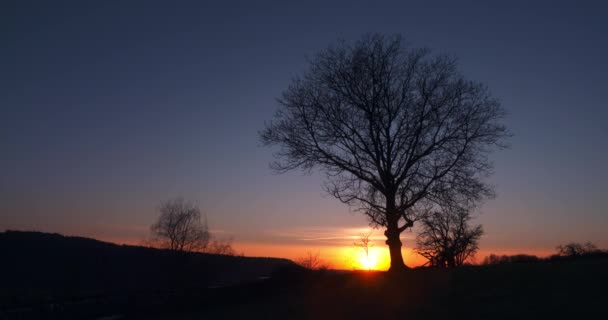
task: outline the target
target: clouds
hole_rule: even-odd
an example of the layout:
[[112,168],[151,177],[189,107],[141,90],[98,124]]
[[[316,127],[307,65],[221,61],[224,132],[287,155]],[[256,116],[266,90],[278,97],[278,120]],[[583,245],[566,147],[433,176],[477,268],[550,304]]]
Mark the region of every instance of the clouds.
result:
[[[311,247],[312,248],[323,246],[351,246],[358,239],[360,235],[369,232],[369,227],[345,227],[323,226],[309,226],[305,227],[292,227],[269,229],[254,233],[244,233],[239,235],[235,235],[239,240],[239,242],[277,243]],[[382,230],[377,229],[372,231],[370,239],[379,246],[384,246],[385,237]],[[414,235],[410,233],[406,233],[402,235],[402,239],[406,241],[414,239]]]

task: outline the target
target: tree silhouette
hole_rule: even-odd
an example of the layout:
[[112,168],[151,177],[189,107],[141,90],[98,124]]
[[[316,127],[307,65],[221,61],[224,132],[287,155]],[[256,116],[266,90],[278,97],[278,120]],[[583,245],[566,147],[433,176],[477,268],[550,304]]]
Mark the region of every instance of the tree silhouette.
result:
[[177,198],[163,203],[159,209],[160,215],[157,221],[151,227],[151,231],[155,242],[161,247],[172,250],[181,252],[202,251],[206,249],[210,240],[210,236],[206,221],[201,223],[201,214],[198,207],[190,203],[185,202],[182,198]]
[[268,146],[278,146],[272,168],[281,173],[298,168],[308,171],[316,168],[326,174],[325,188],[331,195],[365,214],[374,225],[384,227],[391,258],[390,270],[400,270],[405,268],[401,251],[400,234],[411,227],[425,213],[440,205],[479,200],[492,194],[491,188],[483,182],[483,177],[491,172],[491,164],[487,156],[494,147],[502,147],[502,141],[508,134],[502,122],[504,114],[499,102],[492,97],[484,85],[466,80],[458,71],[456,60],[445,55],[433,55],[428,49],[409,48],[399,36],[391,37],[375,34],[352,43],[341,42],[320,52],[311,60],[308,71],[293,81],[278,101],[280,106],[273,119],[260,133],[262,142]]
[[227,255],[236,255],[236,252],[232,246],[232,244],[231,240],[212,240],[207,247],[204,251],[204,252],[209,253]]
[[231,244],[231,240],[212,240],[212,236],[209,231],[206,218],[202,219],[199,208],[193,204],[186,202],[181,197],[164,202],[161,206],[159,210],[161,214],[156,222],[151,226],[152,240],[152,245],[155,246],[179,252],[200,252],[217,254],[232,255],[236,253]]
[[590,242],[587,242],[583,244],[573,242],[565,244],[556,247],[559,256],[571,257],[575,257],[601,252],[596,245]]
[[471,227],[468,223],[471,218],[469,209],[459,209],[453,210],[445,209],[441,211],[436,211],[424,216],[421,220],[421,230],[416,239],[416,252],[427,259],[431,266],[446,267],[454,267],[462,265],[466,260],[474,256],[478,248],[478,242],[483,233],[481,225]]
[[307,251],[305,255],[294,260],[294,262],[301,266],[310,270],[326,270],[330,268],[330,265],[320,257],[320,252],[313,253],[312,251]]
[[369,253],[370,249],[374,245],[371,239],[370,238],[372,231],[372,230],[367,231],[369,232],[361,233],[357,240],[353,243],[354,247],[359,249],[364,253],[367,264],[367,269],[370,270],[372,269],[372,266],[370,262],[370,257]]

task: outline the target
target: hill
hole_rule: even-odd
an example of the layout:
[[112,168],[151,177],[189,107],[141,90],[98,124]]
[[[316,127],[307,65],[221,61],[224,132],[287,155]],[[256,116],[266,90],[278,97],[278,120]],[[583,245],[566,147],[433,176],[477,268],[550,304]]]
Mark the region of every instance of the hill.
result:
[[36,232],[7,231],[0,234],[0,312],[20,308],[60,304],[66,301],[78,301],[111,297],[128,294],[143,294],[175,292],[200,288],[231,286],[269,276],[278,269],[295,265],[287,259],[230,256],[196,253],[184,255],[165,250],[136,246],[118,245],[87,238],[62,236],[63,235]]

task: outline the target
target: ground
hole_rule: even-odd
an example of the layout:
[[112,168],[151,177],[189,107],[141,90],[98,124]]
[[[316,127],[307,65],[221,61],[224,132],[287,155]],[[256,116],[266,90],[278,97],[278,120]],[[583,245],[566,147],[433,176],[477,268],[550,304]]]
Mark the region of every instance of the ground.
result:
[[64,237],[59,235],[9,232],[0,234],[0,252],[4,253],[0,265],[0,319],[150,319],[157,320],[180,319],[443,319],[511,319],[584,318],[605,315],[608,310],[608,258],[606,254],[583,257],[551,259],[486,266],[469,266],[451,270],[431,268],[414,268],[398,274],[361,271],[308,271],[285,259],[236,257],[199,254],[183,255],[156,249],[115,245],[88,239]]
[[523,319],[582,317],[606,314],[608,297],[606,290],[608,283],[608,260],[592,261],[577,261],[469,267],[455,270],[417,269],[395,276],[380,272],[319,273],[273,279],[247,286],[228,288],[220,288],[208,302],[200,301],[196,309],[178,314],[160,315],[158,319],[382,319]]

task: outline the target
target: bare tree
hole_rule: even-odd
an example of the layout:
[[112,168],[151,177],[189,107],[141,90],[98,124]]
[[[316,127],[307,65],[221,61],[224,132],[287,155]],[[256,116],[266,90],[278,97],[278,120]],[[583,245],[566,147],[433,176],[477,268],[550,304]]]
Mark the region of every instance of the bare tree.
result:
[[305,256],[296,259],[295,262],[299,265],[305,268],[312,270],[326,270],[330,268],[330,265],[325,261],[320,258],[320,252],[313,253],[312,251],[307,251]]
[[278,100],[280,106],[273,119],[260,133],[262,142],[268,146],[278,146],[272,168],[281,173],[298,168],[308,171],[317,168],[326,175],[325,188],[331,195],[365,214],[373,225],[384,227],[391,258],[390,270],[400,270],[405,268],[401,251],[400,234],[413,226],[420,216],[440,205],[479,200],[492,194],[492,190],[482,179],[492,171],[488,155],[496,147],[503,147],[502,141],[508,134],[502,122],[504,113],[497,99],[493,98],[484,85],[467,80],[458,72],[456,59],[447,56],[431,54],[430,50],[410,48],[397,36],[369,35],[354,43],[342,42],[318,53],[310,62],[310,67],[303,76],[295,79]]
[[360,234],[359,238],[353,244],[355,247],[359,249],[364,253],[366,261],[368,262],[367,266],[368,270],[372,270],[372,265],[369,263],[370,261],[370,255],[369,255],[371,247],[373,247],[373,242],[370,238],[372,231],[373,230],[368,230],[370,231]]
[[558,255],[568,257],[576,257],[594,253],[601,252],[596,245],[590,242],[587,242],[583,244],[578,243],[574,242],[573,242],[562,245],[557,246]]
[[216,240],[212,240],[204,251],[208,253],[227,255],[231,255],[232,256],[236,255],[236,252],[232,246],[232,240],[230,239],[221,240],[219,239],[214,239]]
[[213,240],[208,228],[206,217],[202,217],[199,209],[196,205],[186,202],[181,198],[177,198],[164,202],[159,209],[160,215],[157,221],[151,226],[152,240],[152,245],[168,249],[179,252],[199,252],[230,255],[234,255],[235,251],[232,247],[231,240]]
[[464,264],[464,262],[473,257],[479,248],[478,244],[479,240],[483,233],[481,225],[477,225],[472,227],[468,223],[471,218],[469,209],[457,209],[455,210],[445,209],[427,214],[420,220],[421,224],[421,229],[416,239],[416,252],[427,259],[430,266],[449,267],[456,267]]
[[151,230],[153,237],[155,243],[164,248],[180,252],[203,251],[207,248],[210,240],[210,236],[206,221],[202,222],[199,208],[193,204],[185,202],[182,198],[177,198],[163,203],[159,209],[160,215],[156,223],[151,226]]

